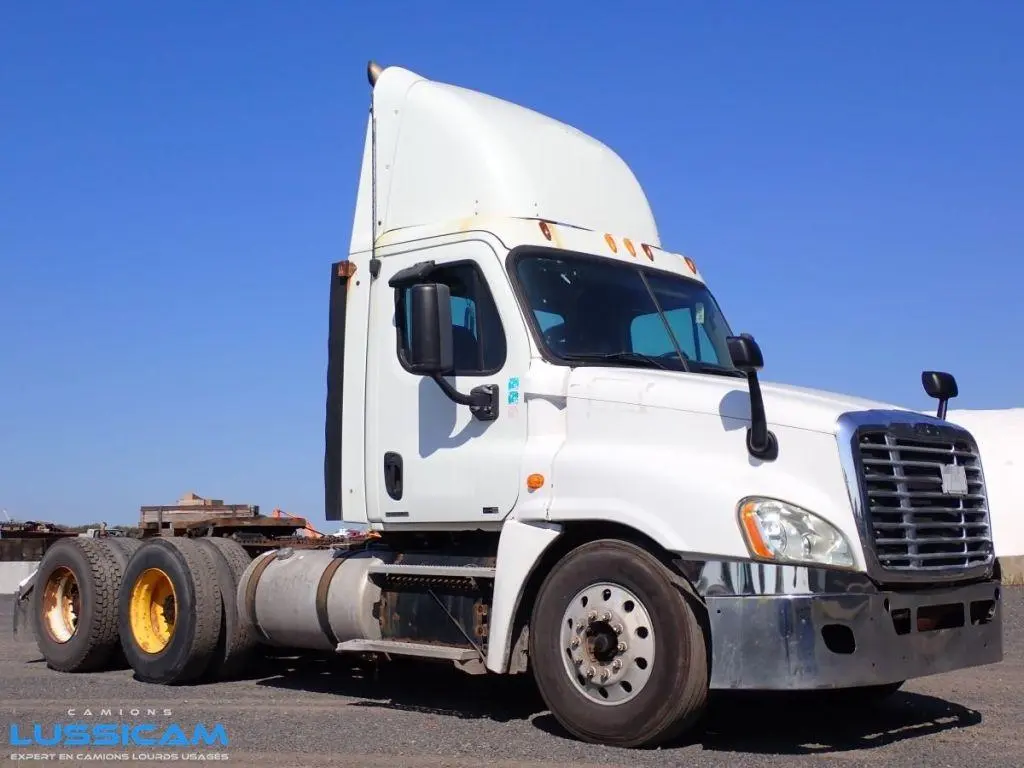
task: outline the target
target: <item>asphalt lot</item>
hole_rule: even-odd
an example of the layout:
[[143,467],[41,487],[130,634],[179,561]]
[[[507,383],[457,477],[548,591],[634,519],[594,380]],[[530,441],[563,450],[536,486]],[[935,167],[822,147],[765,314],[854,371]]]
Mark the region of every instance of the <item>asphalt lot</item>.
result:
[[[1007,588],[1005,594],[1005,659],[1001,664],[913,681],[876,711],[857,713],[837,708],[807,707],[791,697],[715,697],[703,731],[690,743],[663,750],[631,751],[581,744],[562,733],[530,685],[520,680],[471,677],[445,667],[413,664],[362,670],[338,658],[268,659],[244,681],[179,689],[135,682],[129,669],[81,676],[62,674],[46,669],[33,645],[12,642],[10,597],[0,597],[0,705],[8,724],[69,722],[68,708],[85,720],[84,710],[146,708],[171,709],[155,721],[224,723],[232,744],[218,750],[234,765],[418,767],[537,766],[729,766],[820,765],[908,767],[975,766],[1020,768],[1024,757],[1024,588]],[[4,765],[15,750],[5,740]]]

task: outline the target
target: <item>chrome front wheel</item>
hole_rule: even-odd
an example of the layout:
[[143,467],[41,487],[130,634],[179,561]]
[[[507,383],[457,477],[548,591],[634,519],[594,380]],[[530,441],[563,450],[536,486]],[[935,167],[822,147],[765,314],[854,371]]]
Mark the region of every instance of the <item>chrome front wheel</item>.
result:
[[637,595],[623,586],[607,582],[599,582],[581,590],[572,598],[563,615],[560,643],[564,649],[563,662],[567,675],[584,695],[599,705],[616,705],[629,701],[639,694],[649,682],[655,663],[655,636],[650,613]]
[[708,641],[704,631],[703,607],[687,584],[652,553],[630,542],[605,539],[582,544],[560,558],[545,578],[532,609],[529,631],[529,663],[539,690],[555,718],[568,732],[585,741],[625,747],[654,746],[668,742],[695,724],[706,706],[709,682]]

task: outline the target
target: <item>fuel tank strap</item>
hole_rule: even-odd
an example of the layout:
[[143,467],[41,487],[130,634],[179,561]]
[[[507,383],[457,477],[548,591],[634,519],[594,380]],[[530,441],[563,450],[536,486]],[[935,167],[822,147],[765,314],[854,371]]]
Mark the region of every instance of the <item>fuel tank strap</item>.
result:
[[328,593],[333,576],[347,558],[346,556],[337,556],[328,564],[322,573],[318,583],[315,601],[315,606],[318,623],[321,629],[332,645],[337,646],[339,642],[330,624],[327,607],[327,601]]
[[261,637],[267,642],[271,642],[270,638],[264,631],[259,622],[256,612],[256,594],[259,581],[263,573],[276,556],[275,554],[269,554],[259,561],[255,566],[246,586],[245,602],[248,615],[251,617],[252,624]]

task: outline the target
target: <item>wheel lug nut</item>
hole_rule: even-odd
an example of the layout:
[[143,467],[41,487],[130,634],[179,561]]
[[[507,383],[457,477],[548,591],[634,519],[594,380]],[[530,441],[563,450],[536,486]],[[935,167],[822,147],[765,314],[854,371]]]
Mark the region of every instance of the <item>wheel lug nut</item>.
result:
[[606,681],[609,677],[609,673],[606,669],[601,672],[600,678],[602,682]]
[[588,615],[588,621],[592,623],[593,622],[597,621],[598,617],[598,615],[595,611],[591,611]]
[[615,659],[612,663],[612,668],[615,672],[622,668],[621,667],[622,665],[621,660],[617,659]]
[[586,673],[587,678],[592,678],[594,677],[596,673],[596,669],[592,666],[590,667],[589,667]]
[[623,631],[623,628],[621,624],[616,624],[612,626],[612,628],[616,635],[621,635]]
[[580,645],[580,641],[579,637],[573,637],[571,644],[571,647],[575,649],[576,648]]
[[627,646],[624,642],[619,642],[617,648],[618,652],[621,653],[625,652],[627,650]]
[[610,613],[606,611],[606,612],[602,614],[601,618],[603,621],[607,622],[611,621],[612,617]]
[[581,666],[583,662],[583,658],[581,657],[577,657],[573,660],[576,666]]

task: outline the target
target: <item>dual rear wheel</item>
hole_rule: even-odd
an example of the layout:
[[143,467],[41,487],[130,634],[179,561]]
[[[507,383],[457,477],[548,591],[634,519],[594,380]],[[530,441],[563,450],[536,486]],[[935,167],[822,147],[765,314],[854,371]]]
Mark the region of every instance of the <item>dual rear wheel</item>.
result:
[[97,671],[127,662],[140,681],[169,684],[233,677],[243,669],[257,643],[252,631],[239,620],[236,599],[237,583],[250,558],[239,543],[226,539],[154,538],[146,541],[117,537],[97,539],[78,537],[61,540],[49,548],[39,567],[32,611],[34,631],[38,646],[50,667],[67,672]]

